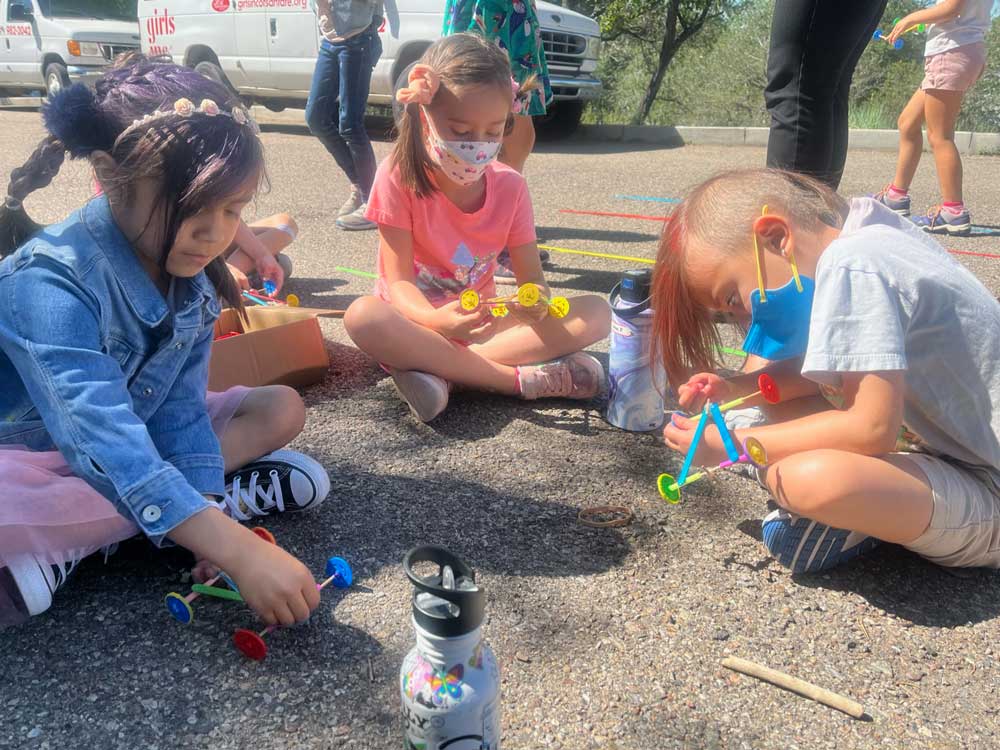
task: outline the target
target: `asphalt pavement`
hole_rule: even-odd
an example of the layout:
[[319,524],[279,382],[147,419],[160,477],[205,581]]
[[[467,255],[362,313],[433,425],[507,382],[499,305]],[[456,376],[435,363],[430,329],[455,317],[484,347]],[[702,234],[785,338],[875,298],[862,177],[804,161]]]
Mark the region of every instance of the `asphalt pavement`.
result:
[[[305,390],[308,425],[292,446],[320,460],[332,476],[332,495],[316,512],[267,522],[280,542],[318,572],[335,553],[354,564],[357,587],[328,592],[310,624],[271,635],[268,660],[250,663],[232,648],[231,633],[253,622],[248,610],[222,603],[203,603],[188,628],[175,623],[163,606],[164,593],[184,589],[185,555],[132,541],[111,558],[85,561],[47,613],[0,635],[0,748],[143,748],[401,748],[397,674],[413,639],[408,613],[410,589],[399,564],[408,548],[423,543],[445,544],[476,567],[489,597],[485,635],[497,653],[503,677],[503,747],[619,750],[702,748],[990,748],[1000,746],[1000,576],[988,571],[946,571],[889,545],[828,575],[792,577],[770,559],[758,541],[768,496],[754,482],[724,471],[690,489],[683,504],[669,507],[657,496],[654,477],[681,464],[655,437],[619,432],[602,420],[602,403],[534,402],[456,393],[447,412],[431,426],[415,423],[378,366],[351,346],[339,320],[323,320],[332,366],[325,382]],[[719,169],[763,164],[764,149],[697,146],[674,149],[572,141],[541,144],[527,166],[537,223],[546,245],[641,258],[654,257],[660,223],[669,203],[616,197],[673,198]],[[296,271],[287,288],[310,306],[341,308],[371,289],[376,247],[376,234],[339,232],[332,214],[346,197],[347,183],[319,142],[299,128],[265,127],[271,188],[251,210],[259,217],[288,210],[302,229],[290,252]],[[966,195],[982,234],[946,242],[996,295],[999,288],[1000,252],[1000,157],[965,157]],[[798,676],[861,702],[869,715],[861,721],[720,667],[725,655],[740,656]],[[633,262],[554,251],[548,279],[560,292],[607,292]],[[58,221],[88,198],[87,165],[74,162],[27,205],[38,220]],[[0,113],[0,175],[21,163],[41,134],[37,112]],[[851,152],[842,192],[858,195],[891,180],[893,153]],[[577,522],[578,509],[611,503],[629,506],[635,519],[622,528],[591,529]],[[916,205],[933,203],[935,174],[928,158],[913,188]],[[565,209],[633,215],[629,218],[563,213]],[[380,139],[375,150],[383,158],[390,144]],[[594,348],[605,363],[607,345]]]

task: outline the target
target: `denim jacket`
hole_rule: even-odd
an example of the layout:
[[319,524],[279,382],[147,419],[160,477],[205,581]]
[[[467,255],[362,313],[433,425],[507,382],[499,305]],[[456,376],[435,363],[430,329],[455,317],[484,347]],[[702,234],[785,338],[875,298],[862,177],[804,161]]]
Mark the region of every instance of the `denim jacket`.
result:
[[212,504],[202,495],[224,495],[224,464],[206,407],[208,367],[214,322],[220,312],[218,297],[204,273],[190,279],[173,279],[166,300],[141,265],[131,245],[114,222],[106,197],[94,199],[62,223],[46,228],[0,264],[0,445],[23,445],[38,451],[59,450],[75,473],[112,502],[157,544],[174,527]]

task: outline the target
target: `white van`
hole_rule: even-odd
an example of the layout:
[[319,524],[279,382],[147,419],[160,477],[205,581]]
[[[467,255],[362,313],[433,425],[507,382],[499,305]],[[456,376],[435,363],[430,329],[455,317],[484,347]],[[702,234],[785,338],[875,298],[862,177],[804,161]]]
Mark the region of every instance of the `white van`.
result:
[[[230,86],[240,97],[275,110],[306,105],[320,39],[311,0],[137,0],[142,50],[148,54],[166,55]],[[600,28],[595,20],[547,2],[538,2],[539,20],[556,103],[549,120],[551,128],[569,132],[579,123],[585,101],[598,95],[602,85],[594,76],[600,44]],[[443,21],[444,0],[385,0],[385,18],[380,33],[384,51],[373,73],[370,104],[391,105],[396,89],[405,82],[405,72],[440,35]]]
[[58,91],[71,82],[88,82],[98,77],[103,67],[119,54],[139,48],[139,35],[135,15],[130,13],[109,17],[109,4],[83,0],[0,0],[0,89],[8,91],[43,90],[50,94]]

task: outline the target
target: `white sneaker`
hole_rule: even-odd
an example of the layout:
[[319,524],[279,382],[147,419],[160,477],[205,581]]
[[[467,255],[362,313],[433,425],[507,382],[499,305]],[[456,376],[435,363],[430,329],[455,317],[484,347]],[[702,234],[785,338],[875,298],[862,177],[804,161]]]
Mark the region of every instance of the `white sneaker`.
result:
[[521,389],[521,399],[532,400],[543,398],[565,398],[581,400],[592,398],[600,392],[604,381],[604,369],[598,360],[591,356],[582,352],[578,352],[543,365],[518,367]]
[[337,214],[337,218],[345,216],[354,212],[363,205],[364,201],[361,190],[357,185],[352,185],[351,195],[340,208]]
[[363,204],[353,212],[340,217],[336,220],[336,224],[339,228],[350,231],[359,231],[376,229],[378,227],[377,223],[371,221],[364,217],[367,209],[367,204]]
[[391,374],[393,381],[400,396],[409,406],[415,418],[424,423],[430,422],[440,414],[447,406],[449,398],[449,387],[447,381],[437,376],[425,372],[415,371],[392,370]]
[[317,461],[303,454],[288,450],[280,450],[271,453],[226,476],[226,494],[219,506],[236,520],[245,521],[257,516],[266,516],[283,512],[296,512],[315,507],[322,503],[330,492],[330,481],[328,473]]
[[18,555],[6,560],[7,568],[19,595],[27,616],[39,615],[51,606],[55,591],[64,584],[68,577],[83,557],[72,553],[67,554],[67,559],[61,559],[51,564],[33,554]]

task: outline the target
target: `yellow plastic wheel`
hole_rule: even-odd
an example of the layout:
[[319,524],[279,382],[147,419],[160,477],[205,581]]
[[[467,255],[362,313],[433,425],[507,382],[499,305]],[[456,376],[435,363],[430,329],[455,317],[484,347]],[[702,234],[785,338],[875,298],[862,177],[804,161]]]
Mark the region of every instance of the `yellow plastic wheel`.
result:
[[762,468],[766,466],[768,462],[766,450],[759,440],[749,436],[744,442],[744,449],[745,453],[754,465]]
[[475,290],[469,289],[462,292],[460,299],[460,304],[463,310],[468,311],[472,311],[478,308],[480,303],[480,298],[478,293]]
[[551,315],[556,318],[564,318],[568,313],[570,308],[569,301],[563,297],[556,297],[551,300],[548,308]]
[[509,313],[509,308],[504,304],[500,303],[492,306],[490,311],[492,316],[496,318],[502,318],[506,317]]
[[657,485],[660,494],[663,499],[672,504],[677,504],[680,500],[680,490],[674,477],[665,473],[658,476]]
[[300,301],[297,295],[293,294],[289,294],[286,298],[286,304],[291,307],[300,307]]
[[531,307],[537,304],[540,298],[540,288],[535,284],[531,283],[527,283],[518,288],[517,300],[520,305],[526,307]]

